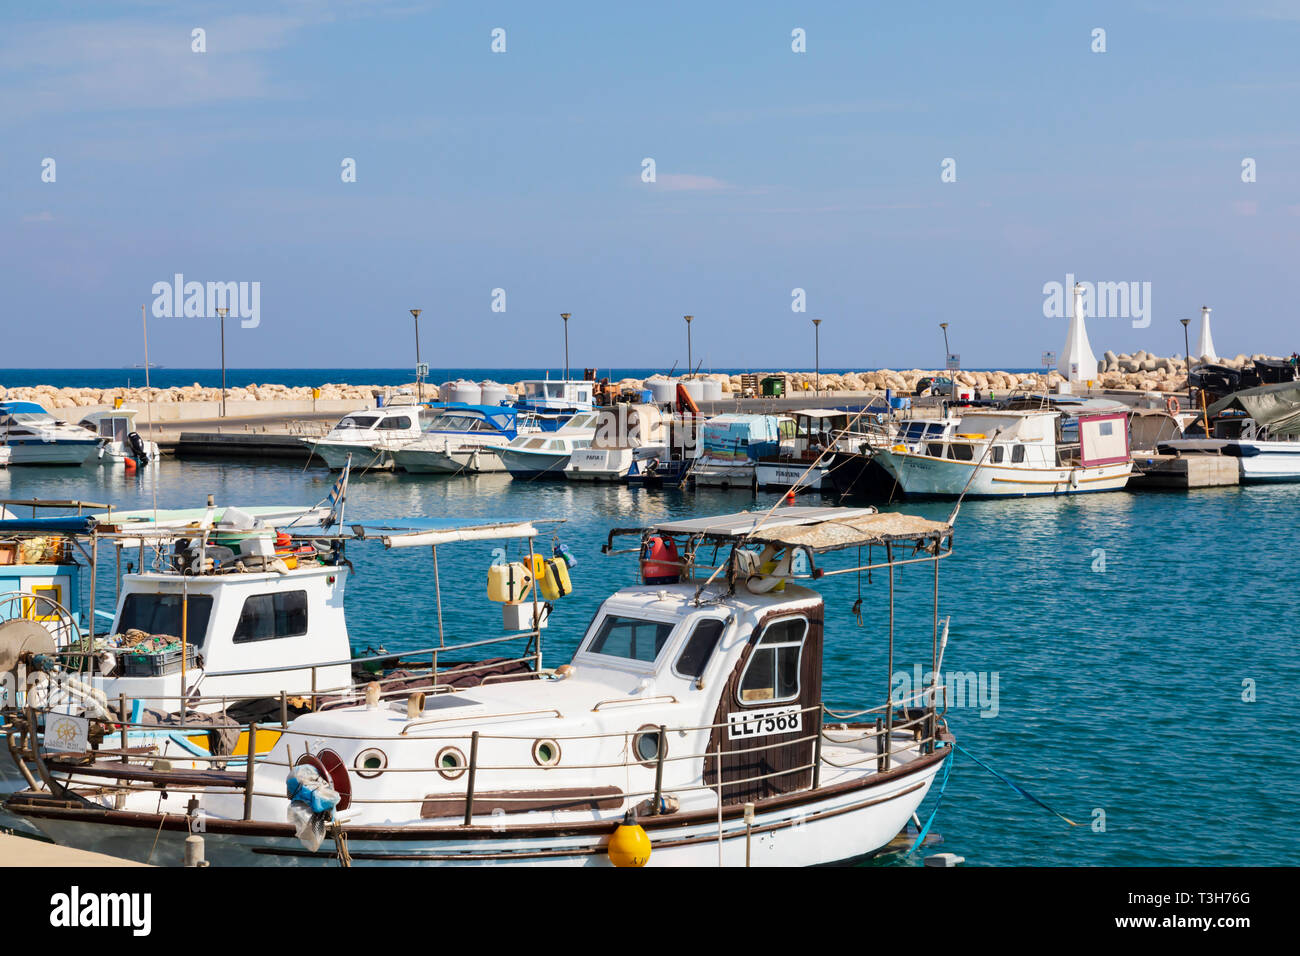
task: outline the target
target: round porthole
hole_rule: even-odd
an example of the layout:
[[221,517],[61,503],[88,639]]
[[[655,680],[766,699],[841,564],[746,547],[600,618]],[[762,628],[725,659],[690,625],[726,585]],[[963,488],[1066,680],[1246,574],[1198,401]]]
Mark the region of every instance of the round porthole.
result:
[[667,753],[666,741],[662,739],[659,729],[656,725],[643,725],[637,732],[633,739],[632,749],[636,760],[647,766],[654,766],[659,759],[661,746],[666,759]]
[[539,766],[546,767],[552,767],[558,765],[561,753],[560,747],[554,739],[539,739],[534,742],[532,749],[532,757]]
[[388,761],[385,752],[376,748],[369,748],[358,754],[354,762],[354,767],[358,775],[364,778],[370,779],[377,777],[386,769]]
[[448,746],[441,749],[436,756],[436,769],[444,778],[453,780],[459,778],[466,770],[466,761],[463,752],[454,746]]

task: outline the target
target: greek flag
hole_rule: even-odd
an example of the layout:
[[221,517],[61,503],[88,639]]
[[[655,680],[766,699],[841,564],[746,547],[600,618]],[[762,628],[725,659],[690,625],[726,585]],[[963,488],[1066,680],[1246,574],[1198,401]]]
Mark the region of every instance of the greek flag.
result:
[[330,508],[330,512],[322,522],[322,526],[328,529],[336,523],[342,524],[346,499],[347,486],[350,472],[351,458],[349,453],[341,474],[328,495],[327,502]]

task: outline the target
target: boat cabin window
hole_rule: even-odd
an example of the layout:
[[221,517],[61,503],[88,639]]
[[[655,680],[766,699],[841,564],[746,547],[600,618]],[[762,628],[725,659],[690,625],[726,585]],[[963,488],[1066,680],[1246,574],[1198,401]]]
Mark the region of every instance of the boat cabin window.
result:
[[931,442],[927,444],[927,454],[931,456],[940,458],[943,457],[944,451],[944,445],[940,442]]
[[674,627],[672,623],[614,616],[605,618],[599,630],[589,643],[587,650],[592,653],[651,663],[656,660]]
[[807,630],[807,620],[801,617],[778,620],[767,625],[752,651],[739,687],[739,699],[742,704],[765,703],[796,699],[799,693],[799,669],[801,653]]
[[233,640],[235,644],[305,635],[308,631],[307,592],[302,590],[249,596],[244,602]]
[[1025,448],[1022,444],[1017,444],[1012,447],[1011,461],[1014,463],[1020,463],[1024,461],[1025,457]]
[[709,618],[698,622],[674,663],[673,670],[679,676],[695,680],[700,678],[713,654],[725,628],[725,621],[721,619]]
[[347,428],[368,429],[374,426],[378,420],[378,416],[347,416],[340,421],[337,428]]
[[991,463],[1002,463],[1004,456],[1004,448],[1000,445],[994,445],[990,452],[989,459]]
[[960,461],[972,461],[974,456],[973,453],[973,446],[968,443],[960,443],[954,442],[949,444],[948,448],[949,452],[949,459]]
[[187,643],[199,645],[205,640],[213,601],[211,595],[189,595],[188,600],[188,609],[183,612],[184,596],[179,594],[130,593],[125,598],[117,629],[120,634],[135,629],[151,634],[162,634],[180,638],[182,634],[182,617],[184,612],[185,635]]
[[411,428],[411,421],[409,417],[405,416],[387,417],[379,422],[377,426],[378,430],[404,430]]

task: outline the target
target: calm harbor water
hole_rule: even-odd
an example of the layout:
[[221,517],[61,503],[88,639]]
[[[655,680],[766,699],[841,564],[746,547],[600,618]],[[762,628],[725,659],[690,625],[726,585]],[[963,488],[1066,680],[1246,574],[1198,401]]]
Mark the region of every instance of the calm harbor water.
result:
[[[948,849],[977,865],[1194,865],[1300,863],[1288,821],[1300,796],[1300,764],[1285,735],[1293,723],[1292,695],[1300,680],[1295,521],[1300,485],[1161,494],[1113,494],[964,504],[956,527],[956,554],[941,565],[941,613],[953,617],[945,671],[982,674],[983,694],[950,711],[950,725],[962,745],[1076,822],[1071,828],[959,754],[935,825]],[[544,643],[549,666],[565,662],[600,601],[614,588],[635,581],[635,558],[600,555],[608,529],[673,516],[727,512],[774,501],[735,491],[665,492],[512,481],[505,475],[458,478],[371,474],[353,478],[346,515],[355,520],[421,516],[564,518],[557,535],[577,557],[574,594],[558,604]],[[0,498],[81,498],[132,508],[202,506],[206,493],[230,504],[312,504],[325,496],[332,478],[319,467],[168,460],[133,477],[109,467],[0,470]],[[348,549],[356,570],[346,601],[353,644],[398,650],[436,643],[431,560],[426,549],[385,552],[377,542],[354,542]],[[886,693],[886,577],[877,572],[871,582],[847,574],[819,584],[827,604],[825,698],[834,705],[876,705]],[[484,597],[491,542],[446,547],[439,554],[448,634],[470,639],[499,631],[499,609]],[[929,568],[900,568],[895,673],[929,666],[931,633]],[[922,501],[904,509],[935,518],[948,515],[950,504]],[[863,626],[851,615],[861,586]],[[102,583],[100,607],[112,601],[112,583]],[[1243,702],[1243,687],[1253,681],[1256,700]]]

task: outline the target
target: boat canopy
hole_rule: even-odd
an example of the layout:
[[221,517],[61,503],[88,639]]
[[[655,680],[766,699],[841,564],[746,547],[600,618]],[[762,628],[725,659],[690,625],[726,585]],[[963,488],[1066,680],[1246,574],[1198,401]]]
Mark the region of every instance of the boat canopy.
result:
[[630,534],[682,535],[717,544],[740,543],[768,544],[782,548],[799,548],[812,552],[824,552],[864,546],[917,541],[927,538],[944,538],[952,533],[952,524],[900,513],[882,513],[871,507],[863,508],[794,506],[780,508],[774,512],[742,512],[712,517],[662,522],[645,528],[615,529],[610,532],[608,548],[612,548],[615,537]]
[[8,402],[0,402],[0,413],[5,414],[35,413],[44,414],[48,414],[47,410],[37,403],[25,401],[12,401]]
[[535,537],[541,534],[536,525],[560,523],[563,519],[525,520],[473,524],[458,519],[438,518],[409,518],[392,521],[351,525],[353,532],[360,539],[380,539],[387,548],[421,547],[469,541]]
[[1218,416],[1229,410],[1240,410],[1254,420],[1257,425],[1267,427],[1274,435],[1291,435],[1300,434],[1300,382],[1284,382],[1254,387],[1236,392],[1214,403],[1208,410],[1209,415]]
[[730,459],[743,460],[749,457],[750,446],[779,442],[780,438],[779,423],[776,416],[763,415],[725,414],[714,417],[705,422],[701,429],[705,455],[717,459]]

